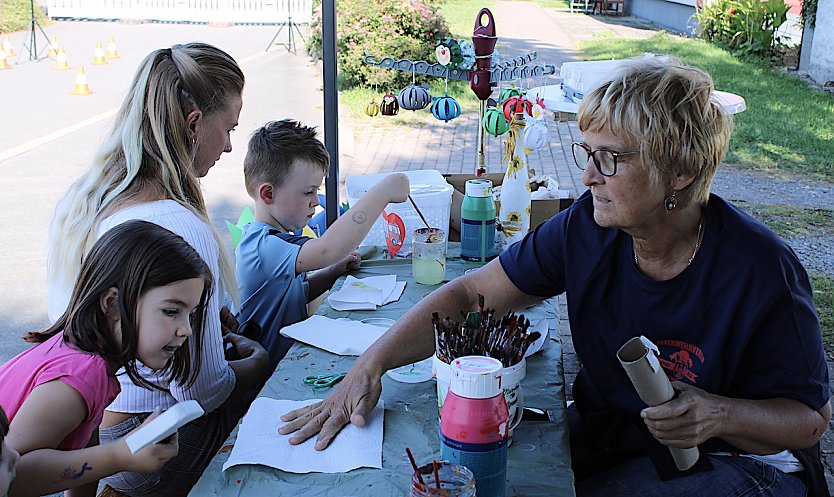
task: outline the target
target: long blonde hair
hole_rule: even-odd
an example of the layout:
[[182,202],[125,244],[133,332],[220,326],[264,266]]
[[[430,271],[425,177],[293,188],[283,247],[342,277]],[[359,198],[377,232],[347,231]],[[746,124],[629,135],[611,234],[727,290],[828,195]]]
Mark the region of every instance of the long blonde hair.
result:
[[156,50],[143,60],[134,76],[129,90],[116,116],[113,128],[93,159],[90,169],[72,184],[56,208],[49,235],[48,279],[64,288],[71,288],[80,271],[82,258],[95,243],[98,224],[122,205],[151,190],[158,197],[175,201],[192,212],[210,227],[220,247],[220,279],[236,304],[238,299],[233,260],[224,248],[219,235],[210,222],[194,164],[197,146],[188,133],[186,118],[191,111],[200,110],[205,116],[224,111],[231,97],[242,95],[244,75],[232,57],[218,48],[202,43],[190,43]]

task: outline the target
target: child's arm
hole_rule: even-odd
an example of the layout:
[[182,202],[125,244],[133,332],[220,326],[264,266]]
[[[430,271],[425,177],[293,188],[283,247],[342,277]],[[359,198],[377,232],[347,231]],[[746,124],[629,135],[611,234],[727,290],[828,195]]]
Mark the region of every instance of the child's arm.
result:
[[350,271],[359,269],[361,262],[361,258],[358,252],[352,252],[348,257],[335,264],[314,272],[308,274],[308,295],[307,299],[308,303],[313,301],[333,286],[336,280],[343,274]]
[[409,193],[409,182],[404,174],[398,173],[387,176],[371,188],[353,207],[326,230],[322,237],[310,240],[303,244],[296,259],[296,273],[325,268],[337,263],[351,253],[365,237],[384,208],[390,203],[405,202]]
[[87,415],[87,409],[83,398],[76,390],[58,379],[36,387],[31,393],[15,416],[6,439],[9,444],[22,454],[16,469],[17,477],[10,489],[9,496],[34,496],[48,494],[71,488],[79,488],[120,471],[149,472],[157,471],[165,462],[176,455],[178,448],[176,438],[165,443],[150,446],[132,455],[123,439],[109,444],[68,451],[54,449],[64,438],[83,422]]
[[[94,481],[74,488],[68,489],[64,492],[64,497],[96,497],[99,480],[97,479]],[[99,435],[96,429],[91,436],[90,442],[88,443],[87,447],[95,447],[100,445]]]

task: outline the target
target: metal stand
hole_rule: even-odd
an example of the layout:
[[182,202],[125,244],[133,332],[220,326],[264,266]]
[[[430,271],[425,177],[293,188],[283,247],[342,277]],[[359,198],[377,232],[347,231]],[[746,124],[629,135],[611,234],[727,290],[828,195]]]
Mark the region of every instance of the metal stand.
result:
[[[296,44],[293,29],[294,29],[303,42],[306,42],[297,24],[292,21],[291,15],[289,15],[286,22],[281,23],[278,30],[264,51],[268,51],[271,46],[276,45],[284,46],[288,52],[295,54],[296,52]],[[275,43],[276,40],[285,26],[288,28],[288,41],[285,43],[281,42]]]
[[30,10],[31,14],[28,33],[24,39],[23,45],[23,49],[18,59],[22,56],[23,51],[28,51],[30,61],[38,61],[44,57],[39,56],[37,46],[37,37],[36,26],[47,41],[47,45],[52,46],[44,30],[35,17],[35,13],[34,0],[30,0]]

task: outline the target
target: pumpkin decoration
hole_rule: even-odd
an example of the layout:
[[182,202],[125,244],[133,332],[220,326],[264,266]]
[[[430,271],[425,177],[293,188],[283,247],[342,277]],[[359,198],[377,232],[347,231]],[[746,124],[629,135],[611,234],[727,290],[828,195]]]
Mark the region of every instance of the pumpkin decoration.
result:
[[522,113],[526,111],[528,115],[532,115],[532,102],[522,96],[512,96],[502,102],[504,116],[508,121],[512,121],[514,113]]
[[546,123],[542,120],[536,119],[531,119],[526,124],[524,131],[524,135],[525,151],[531,151],[543,148],[547,143],[548,132]]
[[416,86],[412,84],[407,86],[399,93],[398,100],[400,105],[403,109],[415,111],[423,109],[429,105],[432,100],[431,95],[425,85],[421,86]]
[[517,97],[523,95],[522,89],[513,85],[511,87],[503,89],[500,93],[499,98],[499,102],[504,102],[512,97]]
[[496,108],[490,108],[485,111],[482,123],[484,130],[494,136],[499,136],[507,132],[510,126],[510,122],[506,119],[501,111]]
[[461,108],[457,101],[452,97],[447,94],[442,97],[435,98],[431,107],[431,113],[436,119],[448,122],[461,114]]
[[383,97],[380,107],[381,114],[385,116],[392,116],[397,115],[399,110],[399,106],[397,98],[394,94],[390,93],[386,93]]
[[372,117],[377,116],[380,112],[380,106],[375,101],[375,99],[371,99],[373,100],[365,107],[364,111],[367,116]]

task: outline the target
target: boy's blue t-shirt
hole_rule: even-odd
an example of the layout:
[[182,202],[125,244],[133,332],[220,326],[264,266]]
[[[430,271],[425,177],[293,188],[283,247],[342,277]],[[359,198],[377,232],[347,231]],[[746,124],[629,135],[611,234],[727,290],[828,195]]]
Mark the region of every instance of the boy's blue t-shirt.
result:
[[829,399],[828,377],[819,326],[808,275],[789,246],[759,222],[713,194],[704,210],[704,234],[702,244],[690,266],[670,281],[655,281],[642,274],[634,264],[632,237],[619,229],[603,228],[594,222],[592,198],[586,192],[566,211],[546,222],[500,256],[501,265],[511,280],[525,294],[548,297],[566,292],[572,339],[584,370],[607,401],[634,416],[644,407],[615,354],[627,340],[643,334],[660,347],[660,362],[670,379],[685,382],[721,396],[749,399],[787,398],[797,400],[818,411]]
[[284,233],[265,223],[253,222],[246,225],[240,242],[236,250],[236,268],[241,304],[238,316],[239,322],[254,321],[262,327],[262,334],[259,341],[269,354],[273,368],[278,364],[294,341],[280,335],[281,328],[307,319],[308,285],[306,273],[296,274],[296,260],[301,247],[310,238]]

